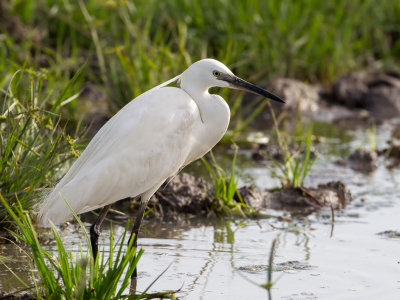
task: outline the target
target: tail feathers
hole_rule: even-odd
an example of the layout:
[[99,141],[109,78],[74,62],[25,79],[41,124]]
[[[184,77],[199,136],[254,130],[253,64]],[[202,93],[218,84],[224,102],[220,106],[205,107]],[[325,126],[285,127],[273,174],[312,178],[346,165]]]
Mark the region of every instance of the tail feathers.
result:
[[37,210],[37,225],[44,227],[50,227],[50,221],[56,225],[64,222],[71,218],[72,214],[70,209],[67,205],[65,201],[66,201],[64,197],[56,187],[48,196],[44,197],[39,206]]

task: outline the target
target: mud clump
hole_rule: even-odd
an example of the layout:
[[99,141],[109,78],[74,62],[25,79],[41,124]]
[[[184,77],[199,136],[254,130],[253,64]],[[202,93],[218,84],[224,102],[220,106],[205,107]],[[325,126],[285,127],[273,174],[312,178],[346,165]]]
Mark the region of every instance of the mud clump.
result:
[[[257,210],[269,207],[269,203],[267,198],[262,195],[264,194],[254,187],[250,186],[244,186],[238,189],[239,193],[246,205],[250,206],[252,209]],[[240,199],[236,199],[237,202]]]
[[376,152],[361,149],[357,149],[351,154],[347,160],[348,165],[353,169],[360,172],[365,173],[370,173],[377,169],[377,160],[378,156]]
[[206,213],[211,204],[212,200],[211,190],[212,192],[212,186],[204,180],[200,178],[198,178],[186,173],[181,173],[176,176],[170,181],[166,182],[156,193],[151,199],[149,205],[151,205],[157,213],[163,215],[168,212],[181,213],[191,213],[193,214]]
[[245,186],[240,188],[239,192],[245,203],[255,210],[267,209],[284,210],[290,210],[313,211],[327,206],[331,206],[335,209],[345,208],[348,203],[352,201],[352,197],[351,193],[343,183],[339,181],[334,181],[324,184],[320,184],[317,188],[293,187],[289,187],[274,191],[267,191],[261,192],[253,187]]
[[344,208],[352,199],[351,192],[346,188],[345,184],[339,181],[333,181],[325,184],[321,184],[316,188],[311,188],[299,187],[295,188],[291,187],[272,192],[266,193],[265,196],[268,199],[264,201],[269,203],[269,208],[276,209],[282,209],[297,210],[310,209],[312,210],[319,209],[326,206],[331,206],[336,209]]

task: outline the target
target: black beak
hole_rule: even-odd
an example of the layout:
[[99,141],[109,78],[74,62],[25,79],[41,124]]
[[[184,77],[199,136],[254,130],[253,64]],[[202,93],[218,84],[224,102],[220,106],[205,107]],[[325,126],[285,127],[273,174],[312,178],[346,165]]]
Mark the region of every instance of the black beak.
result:
[[223,80],[229,83],[230,83],[231,87],[237,89],[244,90],[252,93],[257,94],[278,102],[285,103],[285,101],[279,97],[263,89],[244,80],[236,76],[232,75],[225,74],[221,74],[220,78],[217,79]]

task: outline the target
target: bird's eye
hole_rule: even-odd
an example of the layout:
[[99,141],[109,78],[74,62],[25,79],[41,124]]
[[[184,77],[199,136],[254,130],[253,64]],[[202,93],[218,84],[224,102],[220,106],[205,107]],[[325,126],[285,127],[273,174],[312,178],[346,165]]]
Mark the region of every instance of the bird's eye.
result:
[[213,74],[215,77],[219,77],[221,74],[222,73],[216,70],[215,71],[214,69]]

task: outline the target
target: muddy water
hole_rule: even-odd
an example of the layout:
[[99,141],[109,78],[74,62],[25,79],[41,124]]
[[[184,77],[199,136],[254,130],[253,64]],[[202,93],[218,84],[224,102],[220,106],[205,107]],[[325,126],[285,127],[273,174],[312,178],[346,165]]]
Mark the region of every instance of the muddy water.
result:
[[[307,181],[308,187],[332,180],[341,180],[347,184],[355,199],[344,211],[336,212],[334,226],[332,226],[330,209],[306,216],[292,217],[292,221],[280,221],[279,216],[291,216],[287,213],[274,211],[262,212],[275,217],[252,220],[236,220],[214,221],[194,219],[178,224],[149,221],[144,225],[145,236],[140,239],[140,245],[145,251],[139,266],[139,290],[143,290],[162,272],[169,266],[169,270],[151,287],[152,291],[182,289],[177,295],[184,299],[267,299],[267,292],[257,285],[266,283],[266,266],[273,238],[278,239],[275,260],[277,271],[273,272],[274,285],[272,291],[272,299],[378,299],[400,299],[400,240],[377,234],[389,230],[400,230],[400,169],[387,170],[381,160],[378,169],[371,175],[364,175],[333,163],[340,157],[358,147],[367,147],[365,131],[345,133],[347,138],[339,140],[326,134],[327,138],[319,148],[319,157]],[[260,188],[275,187],[280,183],[271,177],[270,169],[256,164],[242,156],[242,184],[252,182]],[[74,226],[69,226],[63,230],[69,249],[79,251],[79,240],[84,240]],[[19,285],[11,275],[1,267],[0,286],[3,291]],[[14,247],[7,245],[0,248],[0,255],[21,259],[21,253],[17,253]],[[8,263],[17,274],[27,279],[26,264]],[[378,128],[378,147],[383,146],[388,137],[388,128]],[[115,235],[122,234],[123,227],[115,226]],[[107,238],[106,233],[100,243],[107,249]]]

